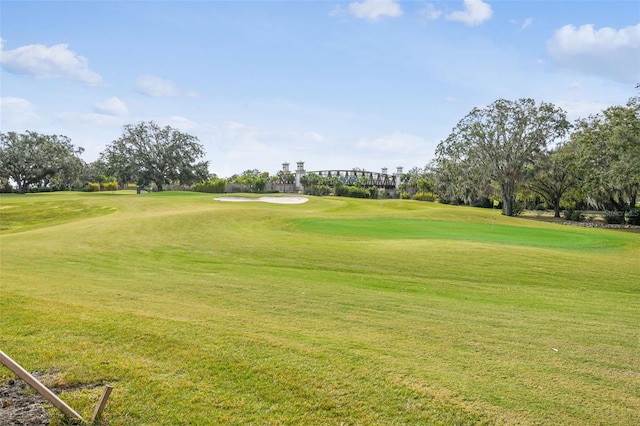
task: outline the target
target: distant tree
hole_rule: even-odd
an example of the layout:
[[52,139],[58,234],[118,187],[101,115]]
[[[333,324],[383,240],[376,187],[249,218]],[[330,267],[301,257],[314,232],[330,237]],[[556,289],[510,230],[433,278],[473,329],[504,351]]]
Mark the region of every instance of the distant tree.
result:
[[485,108],[475,108],[459,122],[447,139],[439,144],[436,151],[437,159],[451,171],[487,177],[499,187],[504,207],[504,214],[508,216],[514,215],[514,211],[517,187],[523,184],[528,175],[530,166],[535,163],[536,158],[547,146],[564,137],[569,128],[565,112],[551,104],[545,103],[536,104],[533,99],[522,99],[515,101],[500,99]]
[[364,176],[361,176],[355,181],[354,186],[359,188],[363,188],[366,187],[369,182],[369,178],[368,177],[363,175]]
[[331,185],[331,180],[327,177],[321,176],[315,173],[310,173],[301,177],[300,181],[304,189],[304,194],[315,195],[328,195],[331,190],[330,183]]
[[414,167],[407,172],[403,174],[400,181],[407,183],[407,190],[412,193],[417,192],[430,192],[433,188],[432,189],[433,181],[433,177],[431,174],[431,170],[427,167],[424,168]]
[[135,125],[126,125],[121,137],[111,143],[101,155],[101,160],[107,164],[111,174],[115,176],[121,183],[134,182],[140,185],[147,185],[154,183],[160,192],[166,185],[177,181],[188,184],[208,179],[208,161],[199,161],[204,155],[204,148],[199,142],[197,137],[182,132],[169,126],[161,127],[151,120],[150,122],[141,122]]
[[612,208],[623,212],[635,207],[640,189],[640,97],[632,97],[625,106],[612,106],[601,113],[579,121],[576,126],[576,130],[572,135],[571,141],[576,152],[576,164],[579,172],[581,188],[588,197],[589,202],[597,208]]
[[84,165],[80,175],[80,179],[83,183],[94,182],[99,182],[103,181],[106,176],[109,176],[109,168],[105,161],[99,160],[95,161]]
[[239,175],[235,175],[229,180],[233,183],[241,184],[245,187],[248,192],[252,192],[256,191],[260,192],[264,190],[266,186],[269,176],[268,172],[261,172],[257,169],[248,169],[243,172]]
[[486,171],[486,166],[473,157],[462,158],[439,158],[431,167],[433,175],[433,185],[434,191],[438,194],[440,201],[446,203],[474,205],[480,203],[484,199],[493,199],[496,192],[496,188],[491,178]]
[[431,192],[433,188],[433,185],[431,181],[426,176],[422,176],[417,180],[416,184],[418,191],[418,192],[422,193]]
[[272,176],[271,178],[275,183],[282,184],[291,184],[295,182],[295,175],[292,173],[281,170],[279,171],[278,171],[276,175]]
[[66,186],[71,184],[79,175],[82,168],[82,160],[78,157],[84,150],[80,147],[75,147],[66,136],[39,134],[35,132],[27,131],[26,133],[20,134],[14,132],[0,133],[0,176],[6,179],[11,179],[17,186],[20,193],[26,193],[31,186],[48,186],[52,179],[57,179],[60,185]]
[[266,179],[262,177],[259,177],[255,179],[254,184],[254,190],[257,192],[262,192],[264,191],[266,187],[267,181]]
[[81,179],[82,173],[86,164],[79,156],[83,149],[79,148],[74,154],[69,151],[69,155],[64,154],[59,157],[57,172],[42,181],[60,190],[77,189],[82,188],[82,183]]
[[527,188],[544,199],[554,208],[554,216],[560,218],[560,207],[563,196],[570,190],[578,185],[577,174],[575,168],[575,152],[572,145],[565,145],[549,151],[540,156],[537,161],[532,170],[532,177],[527,184]]

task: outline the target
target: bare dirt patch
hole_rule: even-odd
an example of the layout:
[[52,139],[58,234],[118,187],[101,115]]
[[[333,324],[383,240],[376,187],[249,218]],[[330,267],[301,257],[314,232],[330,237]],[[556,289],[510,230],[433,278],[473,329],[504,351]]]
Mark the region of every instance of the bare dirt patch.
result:
[[[14,378],[0,383],[0,425],[13,425],[34,426],[49,425],[51,418],[46,410],[54,408],[50,403],[19,378]],[[61,392],[80,389],[91,389],[102,386],[106,383],[99,383],[68,385],[61,384],[55,369],[46,373],[38,372],[31,373],[35,378],[46,386],[58,396]],[[79,422],[66,418],[64,424],[80,424]],[[55,410],[60,416],[65,416]],[[107,424],[103,422],[99,424]]]
[[32,426],[49,425],[49,417],[45,409],[48,402],[42,397],[30,388],[26,383],[19,379],[12,379],[0,384],[0,424],[5,425],[19,425]]

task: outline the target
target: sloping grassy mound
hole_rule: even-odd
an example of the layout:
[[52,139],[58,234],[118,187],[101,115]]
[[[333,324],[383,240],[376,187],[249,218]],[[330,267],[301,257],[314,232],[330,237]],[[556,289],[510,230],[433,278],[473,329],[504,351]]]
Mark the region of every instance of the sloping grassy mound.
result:
[[0,233],[8,233],[19,232],[35,228],[45,227],[111,213],[115,210],[110,206],[90,205],[80,199],[66,199],[60,198],[40,199],[36,200],[32,197],[4,195],[6,202],[3,202],[0,214]]
[[[111,424],[636,424],[640,405],[640,343],[637,332],[640,321],[640,235],[616,231],[573,228],[503,217],[486,210],[396,200],[312,199],[304,204],[220,203],[207,194],[163,193],[159,194],[32,194],[22,197],[0,197],[0,221],[18,204],[59,206],[57,211],[83,206],[78,213],[39,222],[33,215],[11,216],[12,232],[0,234],[0,348],[28,369],[53,372],[66,390],[61,397],[88,418],[102,389],[86,385],[108,382],[115,387],[104,417]],[[8,370],[0,369],[0,379],[11,377]]]

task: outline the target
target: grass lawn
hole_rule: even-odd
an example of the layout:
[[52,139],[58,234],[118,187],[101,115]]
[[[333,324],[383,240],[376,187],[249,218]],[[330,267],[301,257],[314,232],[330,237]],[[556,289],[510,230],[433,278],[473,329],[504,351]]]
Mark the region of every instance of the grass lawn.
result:
[[[51,383],[62,387],[61,398],[88,419],[106,382],[114,388],[104,415],[106,425],[245,424],[381,425],[402,424],[640,425],[640,233],[577,228],[502,216],[490,210],[399,200],[366,200],[312,197],[303,205],[216,202],[212,194],[180,193],[141,194],[123,191],[114,194],[66,193],[0,195],[0,348],[29,371],[48,372]],[[0,382],[13,376],[7,369],[0,368]],[[64,424],[62,416],[56,415],[52,424]]]

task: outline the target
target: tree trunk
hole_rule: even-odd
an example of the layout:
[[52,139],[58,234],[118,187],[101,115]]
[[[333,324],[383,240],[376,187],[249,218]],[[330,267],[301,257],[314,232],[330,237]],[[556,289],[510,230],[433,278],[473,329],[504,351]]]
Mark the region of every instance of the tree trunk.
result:
[[515,198],[515,182],[504,182],[501,186],[502,199],[504,206],[504,210],[503,214],[506,216],[514,216]]
[[23,181],[18,183],[18,191],[20,194],[24,194],[28,192],[29,183],[27,181]]

